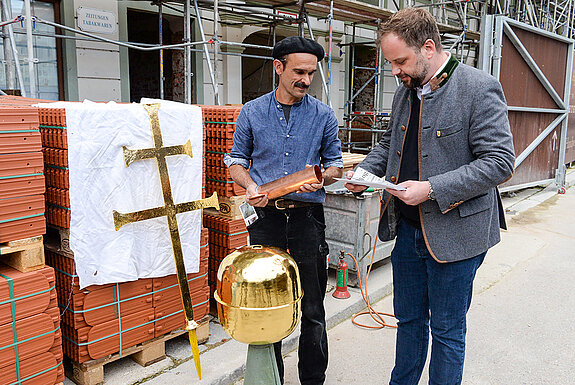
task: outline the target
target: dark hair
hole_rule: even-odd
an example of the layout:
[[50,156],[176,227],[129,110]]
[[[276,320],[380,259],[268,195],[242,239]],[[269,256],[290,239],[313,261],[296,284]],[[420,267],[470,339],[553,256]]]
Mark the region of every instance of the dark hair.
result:
[[283,70],[285,70],[286,65],[287,61],[287,55],[285,55],[281,57],[274,60],[277,60],[281,62],[283,66]]
[[405,41],[408,46],[415,49],[421,48],[428,39],[433,40],[438,51],[442,51],[441,41],[438,27],[436,22],[432,15],[427,10],[420,8],[414,8],[410,7],[401,10],[392,15],[390,19],[380,25],[377,36],[376,44],[379,46],[383,37],[387,34],[393,33]]

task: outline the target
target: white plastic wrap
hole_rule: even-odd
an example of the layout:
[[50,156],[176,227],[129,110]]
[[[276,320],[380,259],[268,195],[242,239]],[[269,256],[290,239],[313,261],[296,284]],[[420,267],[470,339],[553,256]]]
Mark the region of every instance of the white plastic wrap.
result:
[[[132,149],[154,148],[154,143],[148,114],[141,104],[117,104],[112,102],[105,104],[85,102],[81,103],[56,103],[42,106],[66,108],[71,207],[70,246],[73,251],[81,288],[91,285],[131,281],[141,278],[162,277],[176,272],[166,216],[126,224],[116,232],[113,217],[113,209],[124,214],[164,206],[164,202],[156,158],[137,161],[126,168],[122,146]],[[193,156],[179,155],[166,157],[174,204],[202,199],[202,162],[203,148],[201,107],[170,102],[160,104],[159,118],[164,146],[182,145],[191,140]],[[201,209],[176,215],[187,273],[199,271],[199,256],[201,221]]]

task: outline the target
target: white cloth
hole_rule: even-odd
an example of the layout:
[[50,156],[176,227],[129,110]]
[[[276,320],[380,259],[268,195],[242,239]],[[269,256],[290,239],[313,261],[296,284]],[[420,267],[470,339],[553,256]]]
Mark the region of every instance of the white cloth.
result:
[[[73,251],[81,289],[90,285],[131,281],[141,278],[162,277],[176,272],[166,216],[127,224],[116,232],[112,212],[127,213],[164,206],[164,202],[156,159],[138,160],[126,167],[122,147],[134,150],[155,147],[148,114],[141,104],[91,103],[64,103],[49,104],[42,107],[66,108],[70,186],[71,221],[70,226],[70,246]],[[191,140],[193,157],[179,155],[166,157],[174,204],[200,200],[202,195],[202,164],[203,148],[201,107],[172,102],[162,102],[159,112],[159,119],[164,146],[182,145]],[[178,227],[187,273],[199,271],[199,250],[201,223],[201,210],[177,214]]]

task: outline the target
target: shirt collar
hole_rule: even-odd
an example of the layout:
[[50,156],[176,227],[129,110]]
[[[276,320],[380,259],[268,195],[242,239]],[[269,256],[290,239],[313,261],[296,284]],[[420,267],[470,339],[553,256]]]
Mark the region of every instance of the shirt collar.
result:
[[[281,104],[277,99],[275,95],[277,88],[272,91],[273,100],[276,106],[276,108],[280,109],[282,108]],[[308,94],[306,93],[303,98],[299,101],[291,105],[292,107],[301,105],[303,102],[308,96]]]
[[[431,93],[431,85],[429,81],[427,83],[422,86],[416,88],[418,98],[421,100],[422,96]],[[449,61],[451,57],[451,53],[449,52],[448,51],[448,56],[441,66],[431,78],[432,79],[440,74],[443,70]]]

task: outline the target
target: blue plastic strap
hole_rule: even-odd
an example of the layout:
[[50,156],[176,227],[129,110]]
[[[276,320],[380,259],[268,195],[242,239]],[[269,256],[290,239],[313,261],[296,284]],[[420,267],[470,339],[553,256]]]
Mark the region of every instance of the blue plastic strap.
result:
[[16,347],[17,345],[22,344],[29,341],[42,337],[49,334],[54,333],[60,329],[59,325],[56,329],[43,333],[39,335],[34,336],[24,340],[15,342],[9,345],[6,345],[2,347],[0,347],[0,351],[7,348],[14,346]]
[[45,214],[43,213],[39,214],[30,215],[16,218],[14,218],[4,220],[0,220],[0,224],[3,223],[24,219],[32,218],[35,217],[42,216]]
[[66,207],[60,206],[55,204],[49,203],[46,204],[49,206],[56,207],[61,209],[70,210],[71,212],[71,209]]
[[30,174],[16,175],[0,177],[0,180],[6,179],[10,179],[21,178],[32,176],[39,176],[44,174],[42,173],[32,173],[34,174]]
[[243,234],[248,233],[248,230],[235,233],[227,233],[214,229],[209,229],[209,231],[215,232],[221,234],[231,236]]
[[[123,332],[127,332],[141,327],[161,320],[183,312],[184,310],[182,309],[162,317],[155,319],[133,327],[128,329],[123,330]],[[108,338],[109,338],[117,335],[121,333],[114,333],[109,335],[90,342],[79,343],[63,335],[63,338],[69,341],[77,346],[84,346],[101,341]],[[200,303],[192,306],[195,307],[205,304],[209,301],[207,300]]]
[[208,178],[205,179],[207,180],[216,182],[225,183],[234,183],[234,181],[225,181],[219,180]]
[[51,290],[55,289],[55,286],[53,286],[48,289],[33,293],[19,297],[8,299],[10,300],[1,301],[0,304],[1,305],[8,303],[15,302],[19,300],[31,297],[37,295],[42,294],[46,292],[50,292]]
[[[14,346],[15,361],[15,365],[17,377],[17,382],[20,383],[21,381],[21,377],[19,361],[18,342],[16,326],[16,319],[15,302],[11,300],[10,304],[11,308],[12,322],[12,330]],[[10,300],[14,299],[15,296],[13,282],[12,278],[4,275],[0,273],[0,276],[4,278],[8,281]]]
[[26,133],[35,132],[39,132],[39,130],[35,130],[31,129],[32,130],[6,130],[0,131],[0,134],[11,133]]
[[[178,286],[178,284],[174,284],[167,287],[148,293],[141,294],[139,295],[122,300],[119,300],[119,302],[125,302],[144,297],[172,288]],[[70,312],[75,314],[78,313],[85,313],[107,307],[116,305],[116,300],[114,302],[87,309],[81,310],[69,310]],[[188,278],[188,283],[198,279],[205,277],[208,273],[203,274],[203,275],[189,279]],[[58,305],[62,308],[66,307],[61,304]],[[116,309],[115,310],[115,316],[117,316]],[[76,275],[71,277],[77,277]]]
[[118,283],[116,283],[114,287],[114,295],[116,303],[115,309],[116,309],[117,306],[117,312],[115,311],[116,315],[118,319],[119,327],[119,341],[120,349],[119,353],[121,358],[123,356],[122,329],[122,320],[120,308],[119,287]]
[[45,164],[46,167],[59,169],[68,170],[69,170],[69,168],[60,166],[53,165],[49,164]]
[[77,275],[73,275],[66,272],[62,270],[58,269],[54,267],[54,270],[58,272],[66,275],[73,278],[77,278],[79,276]]
[[60,361],[58,364],[50,368],[46,369],[42,371],[27,377],[16,382],[11,383],[10,385],[22,384],[24,382],[28,380],[55,369],[62,365],[63,361]]
[[43,125],[39,125],[40,128],[52,128],[61,129],[65,129],[68,127],[64,126],[55,126]]

